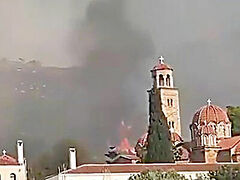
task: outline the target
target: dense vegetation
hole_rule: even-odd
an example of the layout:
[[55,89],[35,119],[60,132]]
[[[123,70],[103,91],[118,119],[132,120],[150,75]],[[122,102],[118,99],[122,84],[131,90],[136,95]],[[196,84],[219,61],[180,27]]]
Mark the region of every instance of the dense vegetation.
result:
[[239,106],[235,107],[231,106],[228,106],[227,109],[227,113],[232,124],[232,134],[233,136],[240,135],[240,108]]
[[235,168],[228,166],[222,166],[219,170],[215,171],[209,172],[209,177],[210,179],[223,180],[239,180],[240,178],[240,168]]
[[187,180],[184,176],[176,173],[177,172],[171,171],[167,172],[157,171],[147,171],[136,175],[132,175],[129,179],[130,180]]
[[[222,166],[219,170],[213,171],[211,171],[207,174],[199,174],[196,180],[239,180],[240,178],[240,167],[238,168],[234,168],[230,166]],[[167,172],[157,171],[146,171],[139,174],[130,176],[129,180],[186,180],[187,178],[183,175],[177,174],[177,172],[171,171]]]

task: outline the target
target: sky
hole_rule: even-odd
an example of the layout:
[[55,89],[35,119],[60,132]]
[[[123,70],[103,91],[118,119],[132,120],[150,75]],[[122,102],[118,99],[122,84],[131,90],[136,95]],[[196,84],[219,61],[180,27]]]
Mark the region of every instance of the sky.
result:
[[[30,0],[18,1],[0,0],[0,57],[2,61],[0,65],[0,74],[1,102],[0,109],[1,135],[0,140],[4,143],[0,146],[8,146],[9,141],[13,142],[19,136],[27,141],[33,157],[38,156],[36,152],[45,150],[62,138],[74,138],[95,155],[94,147],[98,147],[103,155],[106,146],[119,141],[117,130],[122,121],[133,127],[130,139],[133,144],[147,129],[148,117],[148,104],[147,89],[151,88],[150,70],[157,61],[157,56],[164,55],[166,63],[170,64],[174,69],[175,86],[179,88],[180,96],[182,131],[184,139],[189,140],[190,135],[189,126],[194,113],[197,109],[206,104],[206,99],[211,98],[213,103],[223,107],[230,105],[240,105],[239,89],[240,61],[237,60],[240,54],[240,21],[239,1],[211,0],[192,1],[186,0],[150,0],[146,1],[142,0],[51,0]],[[30,64],[9,63],[9,61],[17,61],[20,56],[26,61],[36,60],[41,64]],[[39,87],[37,92],[32,93],[30,86]],[[22,69],[20,73],[16,70],[20,65]]]

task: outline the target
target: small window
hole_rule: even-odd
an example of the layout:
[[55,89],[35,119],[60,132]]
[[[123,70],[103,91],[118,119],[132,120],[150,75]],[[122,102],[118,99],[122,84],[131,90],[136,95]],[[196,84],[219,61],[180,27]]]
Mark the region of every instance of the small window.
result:
[[174,128],[174,122],[172,122],[172,128]]
[[15,173],[11,173],[10,176],[10,177],[12,180],[16,180],[16,174]]
[[173,107],[173,99],[167,99],[167,103],[168,107]]
[[173,99],[170,99],[170,104],[172,108],[173,106]]

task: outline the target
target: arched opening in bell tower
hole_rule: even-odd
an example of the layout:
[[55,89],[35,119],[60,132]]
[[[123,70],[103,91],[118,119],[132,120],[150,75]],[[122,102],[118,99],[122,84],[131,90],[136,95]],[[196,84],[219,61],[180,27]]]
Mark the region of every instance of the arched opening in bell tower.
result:
[[160,86],[164,86],[164,78],[162,74],[160,74],[159,79],[159,84]]
[[170,75],[168,73],[166,79],[166,84],[167,86],[171,86],[170,79]]

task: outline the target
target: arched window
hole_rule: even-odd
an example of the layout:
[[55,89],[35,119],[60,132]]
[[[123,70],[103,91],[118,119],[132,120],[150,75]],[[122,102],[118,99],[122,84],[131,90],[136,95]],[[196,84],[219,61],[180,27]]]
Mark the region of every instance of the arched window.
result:
[[214,134],[214,145],[216,145],[216,136]]
[[15,173],[11,173],[10,176],[10,177],[12,180],[16,180],[16,174]]
[[231,129],[229,125],[228,128],[228,136],[231,136]]
[[204,146],[208,145],[207,144],[207,136],[204,136]]
[[204,135],[202,135],[201,138],[201,144],[203,147],[204,143]]
[[171,121],[168,122],[169,128],[171,128]]
[[225,134],[224,129],[224,125],[220,125],[221,129],[221,136],[224,136]]
[[170,75],[168,73],[166,80],[166,85],[169,86],[170,86]]
[[174,122],[172,122],[172,128],[174,128]]
[[159,79],[159,84],[160,86],[164,86],[164,78],[162,74],[160,74]]
[[211,135],[209,135],[209,146],[213,146],[213,136]]
[[196,138],[197,142],[197,146],[201,146],[201,136],[197,136]]
[[167,103],[168,107],[173,107],[173,99],[167,99]]

